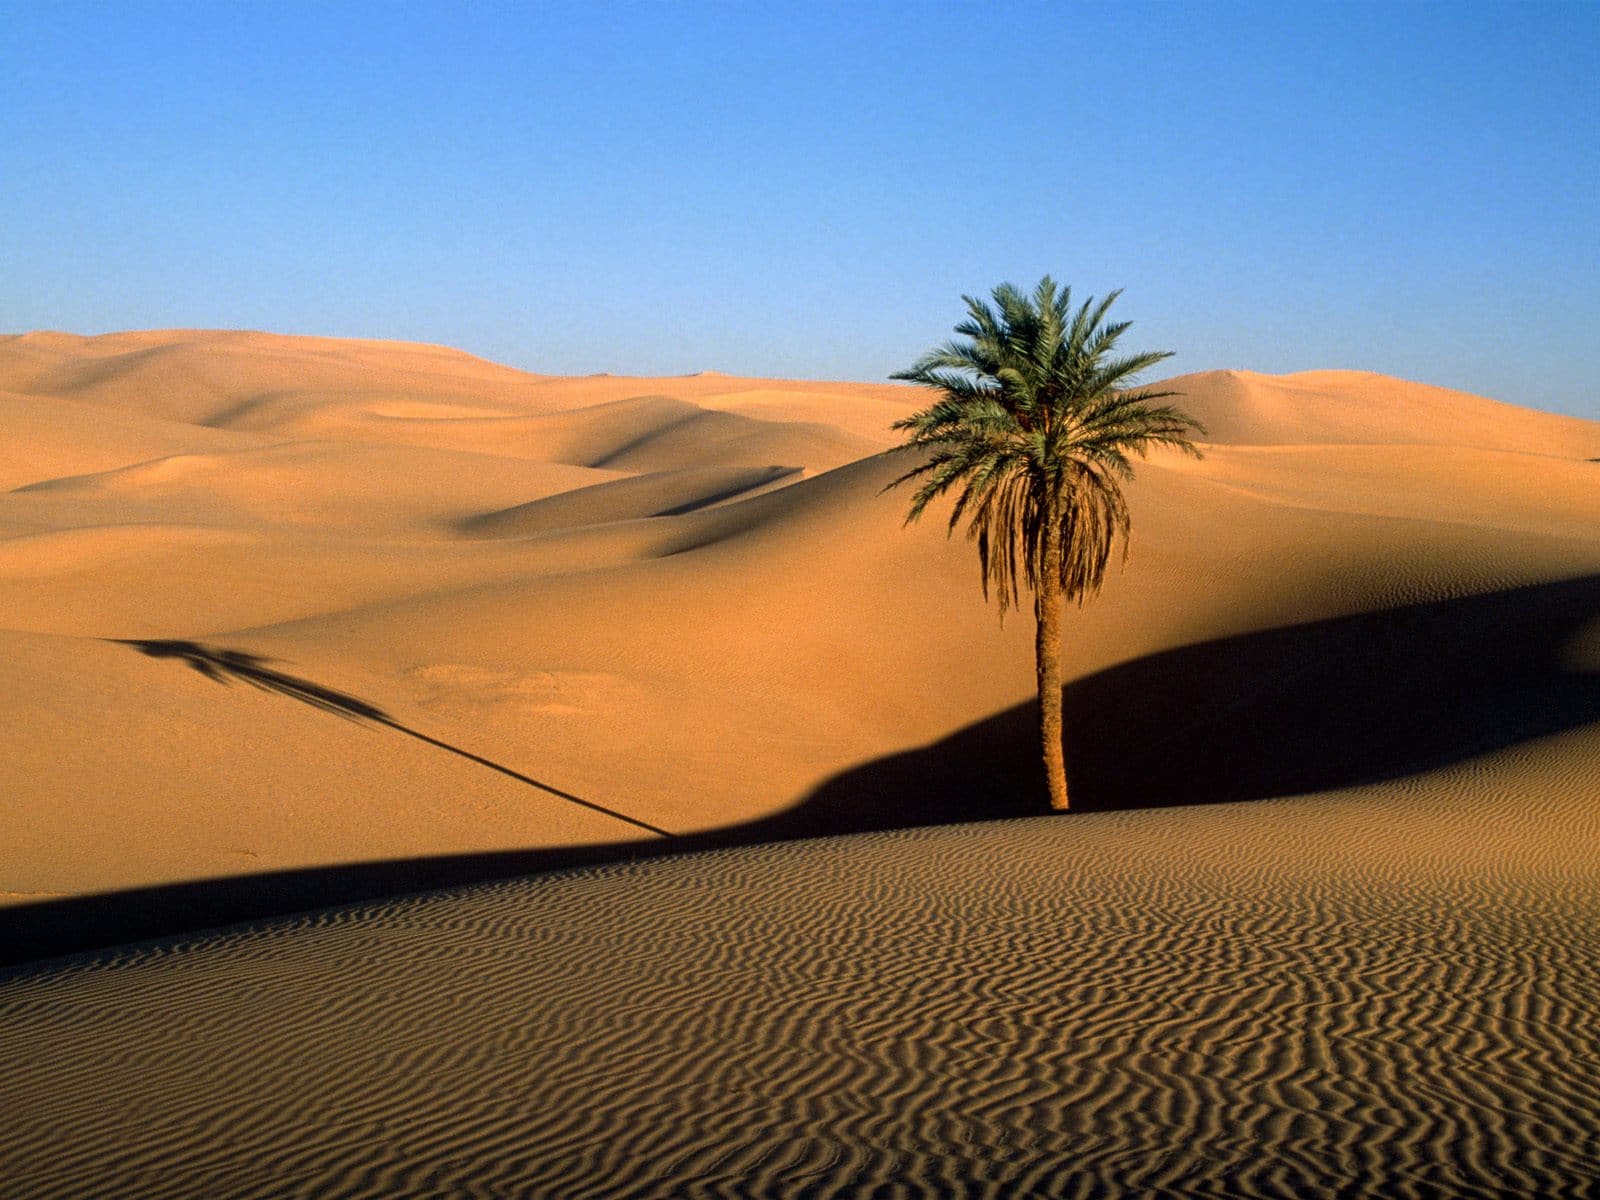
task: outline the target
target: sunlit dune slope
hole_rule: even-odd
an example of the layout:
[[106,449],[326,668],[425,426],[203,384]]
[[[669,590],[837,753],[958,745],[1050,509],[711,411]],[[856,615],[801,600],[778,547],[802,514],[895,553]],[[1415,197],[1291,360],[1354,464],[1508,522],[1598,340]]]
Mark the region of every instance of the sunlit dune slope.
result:
[[[939,748],[979,738],[991,753],[1030,762],[1026,723],[1012,718],[1033,689],[1031,621],[983,602],[971,546],[945,536],[943,509],[904,529],[905,492],[885,489],[912,464],[888,426],[924,401],[901,386],[747,380],[711,374],[665,379],[532,376],[445,348],[242,333],[163,332],[87,338],[34,333],[0,341],[0,636],[11,671],[0,697],[0,768],[11,803],[0,817],[0,889],[11,899],[317,864],[640,838],[638,822],[679,834],[804,812],[817,830],[1014,810],[1031,796],[950,793]],[[1423,678],[1433,646],[1456,662],[1472,651],[1447,634],[1452,601],[1600,574],[1600,425],[1369,374],[1213,372],[1170,381],[1210,430],[1204,461],[1162,455],[1143,465],[1133,491],[1133,554],[1096,603],[1068,615],[1069,697],[1093,695],[1096,711],[1139,706],[1134,666],[1187,650],[1360,615],[1416,630],[1415,654],[1387,667]],[[1595,735],[1582,703],[1535,714],[1540,689],[1518,675],[1503,736],[1448,745],[1416,769],[1442,770],[1492,755],[1538,756],[1541,737]],[[1164,694],[1168,759],[1210,743],[1219,711],[1242,728],[1280,702],[1283,689],[1242,679],[1229,697]],[[204,662],[228,651],[359,703],[343,713]],[[1491,688],[1542,606],[1508,601],[1481,667]],[[1343,636],[1297,638],[1287,671],[1315,671],[1349,649]],[[871,764],[903,759],[928,765],[887,802]],[[1107,761],[1149,759],[1104,719],[1094,726]],[[1600,792],[1600,745],[1564,775],[1566,787]],[[1351,715],[1352,747],[1394,720],[1376,703]],[[1581,643],[1586,592],[1559,593],[1562,627]],[[1451,698],[1410,687],[1406,703],[1449,723]],[[111,641],[195,643],[195,657]],[[1590,671],[1580,645],[1548,670]],[[1099,776],[1093,804],[1115,804],[1115,784]],[[1161,776],[1173,803],[1184,801],[1181,776]]]
[[1325,370],[1274,376],[1245,371],[1220,371],[1177,377],[1163,385],[1182,394],[1184,407],[1205,423],[1210,440],[1232,444],[1391,444],[1456,446],[1564,457],[1593,457],[1594,422],[1535,411],[1442,388],[1361,371]]

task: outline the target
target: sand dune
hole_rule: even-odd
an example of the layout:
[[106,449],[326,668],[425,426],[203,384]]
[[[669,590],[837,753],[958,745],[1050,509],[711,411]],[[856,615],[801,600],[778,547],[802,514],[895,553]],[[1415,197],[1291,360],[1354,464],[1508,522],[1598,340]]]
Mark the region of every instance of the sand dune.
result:
[[1590,457],[1594,443],[1594,423],[1546,413],[1437,387],[1358,371],[1310,371],[1276,377],[1243,371],[1224,371],[1177,377],[1162,385],[1182,394],[1184,407],[1205,423],[1210,441],[1232,444],[1391,444],[1456,446],[1562,457]]
[[553,530],[680,514],[712,507],[793,481],[803,469],[778,466],[738,467],[713,466],[653,472],[601,483],[473,517],[461,524],[464,531],[483,537],[519,537]]
[[[1206,458],[1154,457],[1134,485],[1132,560],[1067,624],[1069,753],[1085,816],[737,849],[362,907],[12,972],[0,985],[0,1082],[27,1115],[0,1130],[0,1173],[23,1195],[505,1193],[582,1177],[590,1195],[649,1195],[661,1171],[679,1194],[858,1194],[898,1181],[977,1194],[1295,1194],[1571,1194],[1598,1168],[1592,1083],[1600,731],[1600,425],[1357,371],[1280,376],[1218,371],[1169,381],[1210,430]],[[906,529],[893,422],[923,398],[895,385],[528,375],[445,348],[256,334],[180,332],[0,338],[0,782],[0,940],[12,959],[561,863],[1034,811],[1031,625],[983,604],[973,550],[934,519]]]
[[[887,426],[921,400],[898,386],[761,382],[709,374],[654,380],[532,377],[443,348],[248,334],[170,332],[88,338],[31,334],[0,342],[0,384],[15,403],[5,411],[28,446],[0,503],[0,629],[83,638],[201,639],[215,648],[268,656],[298,676],[363,697],[416,727],[680,833],[770,818],[850,768],[926,746],[1015,708],[1031,695],[1031,631],[981,603],[971,549],[930,522],[902,529],[903,497],[883,490],[904,467]],[[1068,649],[1073,678],[1212,640],[1600,572],[1599,425],[1353,371],[1274,377],[1227,371],[1172,380],[1216,439],[1205,461],[1157,457],[1134,488],[1135,554],[1100,602],[1072,616]],[[312,714],[296,736],[263,740],[243,696],[169,662],[127,656],[117,684],[20,676],[3,698],[8,764],[39,757],[32,714],[41,693],[89,687],[83,705],[101,716],[54,731],[47,754],[99,764],[99,795],[55,772],[18,774],[39,811],[144,805],[165,776],[174,792],[197,797],[248,745],[265,778],[294,779],[302,834],[247,848],[264,869],[341,862],[363,853],[352,837],[332,834],[358,782],[314,768],[382,740],[372,730]],[[171,825],[137,822],[108,857],[109,830],[0,860],[44,892],[232,873],[229,839],[174,865]],[[197,694],[205,753],[142,769],[117,729],[174,687]],[[432,813],[461,801],[420,767],[398,802],[375,775],[364,802],[389,806],[382,854],[434,852]],[[544,843],[538,828],[463,830],[483,851]],[[274,801],[259,789],[232,797],[244,809]]]
[[424,394],[434,401],[470,399],[488,389],[523,397],[539,387],[539,379],[442,347],[221,331],[151,331],[88,338],[58,333],[17,334],[0,345],[0,390],[62,397],[158,417],[204,425],[270,395],[299,393],[337,396],[377,390],[400,395]]
[[307,527],[326,530],[412,530],[425,533],[497,503],[552,495],[614,476],[556,463],[529,463],[500,457],[403,446],[381,447],[345,442],[295,442],[214,454],[173,455],[104,472],[40,481],[14,491],[19,506],[33,500],[35,512],[104,513],[131,522],[180,518],[230,527]]
[[85,474],[174,454],[238,448],[259,442],[255,439],[235,438],[195,426],[102,409],[53,396],[32,396],[0,392],[0,423],[7,434],[0,444],[0,488],[10,489],[70,474]]

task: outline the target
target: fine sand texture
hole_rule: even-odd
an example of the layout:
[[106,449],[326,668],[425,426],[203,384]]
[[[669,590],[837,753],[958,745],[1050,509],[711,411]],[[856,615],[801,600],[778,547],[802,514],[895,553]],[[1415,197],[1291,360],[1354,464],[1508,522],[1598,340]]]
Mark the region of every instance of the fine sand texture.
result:
[[1595,868],[1596,806],[1570,780],[1592,768],[1593,740],[1567,737],[1542,746],[1537,765],[1505,754],[1429,781],[1305,799],[993,822],[758,846],[478,886],[93,956],[19,974],[0,987],[0,1086],[8,1104],[0,1147],[7,1196],[438,1197],[1217,1196],[1584,1197],[1600,1169],[1600,873]]
[[1156,455],[1131,489],[1132,557],[1065,626],[1067,751],[1078,816],[1038,819],[1031,623],[983,603],[974,551],[934,513],[908,529],[893,422],[926,401],[898,385],[530,375],[438,347],[234,332],[0,337],[0,963],[0,1195],[1577,1195],[1600,1170],[1600,1029],[1600,424],[1361,372],[1213,372],[1166,381],[1208,428],[1204,460]]

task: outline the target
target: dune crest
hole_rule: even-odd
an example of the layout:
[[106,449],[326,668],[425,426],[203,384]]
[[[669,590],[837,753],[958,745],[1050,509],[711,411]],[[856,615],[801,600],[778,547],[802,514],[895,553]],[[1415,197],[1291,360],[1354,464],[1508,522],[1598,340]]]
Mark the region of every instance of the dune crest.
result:
[[1161,385],[1181,393],[1183,406],[1204,422],[1210,442],[1245,445],[1343,444],[1438,445],[1573,458],[1594,454],[1595,423],[1364,371],[1337,370],[1309,371],[1277,376],[1230,370],[1175,377]]

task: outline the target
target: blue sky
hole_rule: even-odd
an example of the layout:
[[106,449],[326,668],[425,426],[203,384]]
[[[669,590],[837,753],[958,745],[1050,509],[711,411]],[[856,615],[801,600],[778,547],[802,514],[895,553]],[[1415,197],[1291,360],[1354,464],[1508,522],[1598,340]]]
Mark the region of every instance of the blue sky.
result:
[[247,328],[441,342],[539,372],[669,374],[702,370],[812,378],[880,379],[949,333],[964,294],[1052,273],[1084,294],[1122,286],[1129,345],[1175,350],[1171,370],[1352,368],[1375,370],[1600,418],[1600,4],[1060,5],[848,4],[85,4],[0,0],[0,329]]

